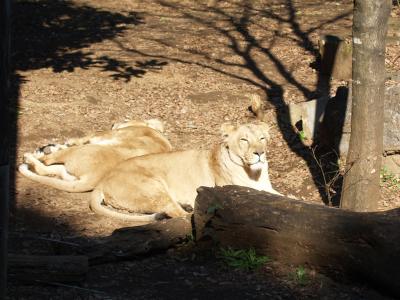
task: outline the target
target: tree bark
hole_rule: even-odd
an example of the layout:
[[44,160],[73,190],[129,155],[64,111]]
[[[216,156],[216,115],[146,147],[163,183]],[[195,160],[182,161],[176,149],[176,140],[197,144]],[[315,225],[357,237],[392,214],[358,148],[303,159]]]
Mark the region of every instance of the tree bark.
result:
[[363,280],[400,297],[400,210],[394,210],[391,214],[383,213],[360,213],[313,204],[308,204],[303,202],[242,187],[227,186],[215,188],[200,188],[196,201],[194,213],[194,221],[197,241],[212,240],[212,245],[216,244],[224,247],[245,248],[253,247],[260,253],[286,264],[303,265],[308,265],[337,279],[342,279],[345,274],[357,280]]
[[353,93],[352,108],[351,133],[349,151],[347,157],[347,167],[348,171],[344,179],[342,192],[341,207],[357,211],[376,211],[380,193],[380,178],[381,158],[383,150],[383,129],[384,97],[385,65],[385,40],[387,32],[387,22],[391,6],[391,0],[354,0],[353,30],[353,54],[352,89]]
[[7,248],[8,226],[9,194],[9,139],[10,125],[9,110],[10,96],[9,89],[10,45],[10,0],[0,0],[0,37],[1,41],[0,52],[0,299],[5,299],[7,282]]
[[106,238],[97,245],[87,247],[83,250],[89,258],[90,265],[93,265],[120,260],[129,259],[156,251],[165,250],[183,240],[192,234],[192,227],[189,215],[187,218],[177,218],[169,219],[154,223],[142,226],[122,228],[115,231],[111,236]]

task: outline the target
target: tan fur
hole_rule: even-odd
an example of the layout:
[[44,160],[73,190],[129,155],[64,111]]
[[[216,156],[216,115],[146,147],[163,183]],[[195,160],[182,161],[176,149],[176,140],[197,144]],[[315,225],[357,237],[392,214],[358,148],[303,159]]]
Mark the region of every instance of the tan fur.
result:
[[37,182],[62,190],[70,192],[85,192],[93,189],[101,178],[115,166],[120,162],[129,158],[146,154],[170,151],[172,147],[168,140],[162,135],[163,127],[161,122],[157,120],[151,120],[147,121],[131,121],[113,126],[113,130],[110,130],[86,136],[82,138],[71,139],[67,141],[65,145],[59,145],[51,146],[53,152],[49,154],[45,154],[41,151],[34,153],[26,153],[24,156],[24,164],[19,166],[19,171],[27,177]]
[[[194,206],[197,187],[205,186],[241,185],[278,194],[272,187],[269,179],[266,155],[267,139],[269,138],[267,125],[263,123],[247,124],[239,126],[222,125],[223,141],[210,150],[196,150],[180,151],[147,155],[130,159],[121,163],[102,179],[92,194],[91,207],[97,213],[126,220],[139,221],[153,221],[166,215],[170,217],[178,217],[188,214],[181,206]],[[137,214],[131,215],[112,210],[102,205],[102,203]]]
[[256,94],[252,94],[250,97],[251,104],[250,107],[251,110],[259,121],[265,121],[266,116],[265,115],[265,105],[260,96]]

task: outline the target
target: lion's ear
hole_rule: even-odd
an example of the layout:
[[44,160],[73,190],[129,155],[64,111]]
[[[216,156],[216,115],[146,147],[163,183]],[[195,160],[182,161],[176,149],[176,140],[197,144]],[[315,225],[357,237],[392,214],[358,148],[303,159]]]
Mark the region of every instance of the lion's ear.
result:
[[236,129],[236,126],[233,125],[229,123],[224,123],[223,125],[222,123],[220,130],[223,138],[225,138],[232,132]]
[[263,122],[259,122],[258,124],[261,128],[262,131],[264,135],[267,140],[270,140],[269,127],[269,125],[267,123]]
[[148,127],[149,127],[158,131],[162,133],[164,133],[164,125],[162,121],[158,119],[149,119],[144,121]]

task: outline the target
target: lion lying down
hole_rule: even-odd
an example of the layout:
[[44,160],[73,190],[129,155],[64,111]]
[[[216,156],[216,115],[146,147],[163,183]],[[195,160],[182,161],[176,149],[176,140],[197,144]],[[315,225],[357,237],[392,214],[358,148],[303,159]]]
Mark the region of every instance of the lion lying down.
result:
[[[196,189],[201,186],[207,186],[240,185],[277,194],[280,194],[272,188],[268,172],[268,164],[266,156],[267,141],[269,137],[267,124],[263,123],[247,124],[237,127],[230,125],[223,125],[221,129],[223,134],[222,142],[210,150],[193,150],[162,153],[147,155],[130,159],[122,162],[103,178],[92,193],[91,209],[100,214],[127,220],[148,222],[156,220],[166,216],[171,217],[183,216],[187,214],[183,207],[194,206],[196,195]],[[137,215],[130,215],[107,208],[103,204],[109,205],[115,208],[124,209]]]
[[33,153],[26,153],[24,156],[24,163],[19,166],[19,171],[27,177],[35,181],[64,191],[73,192],[83,192],[92,190],[101,178],[115,166],[122,161],[133,157],[146,154],[170,151],[172,147],[168,140],[164,137],[162,133],[164,129],[161,121],[154,119],[146,121],[131,121],[124,123],[114,125],[112,130],[105,131],[80,138],[68,140],[65,145],[55,145],[48,147],[52,152],[46,155],[42,149]]

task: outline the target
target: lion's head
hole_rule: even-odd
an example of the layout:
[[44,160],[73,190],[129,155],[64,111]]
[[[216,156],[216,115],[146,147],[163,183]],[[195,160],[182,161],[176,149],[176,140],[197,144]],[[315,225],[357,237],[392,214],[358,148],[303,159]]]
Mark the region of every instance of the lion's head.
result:
[[248,124],[237,126],[226,124],[222,125],[221,129],[223,136],[223,144],[228,151],[230,157],[233,162],[253,171],[261,170],[267,162],[266,153],[267,142],[270,137],[268,131],[268,124],[261,122],[254,124]]

